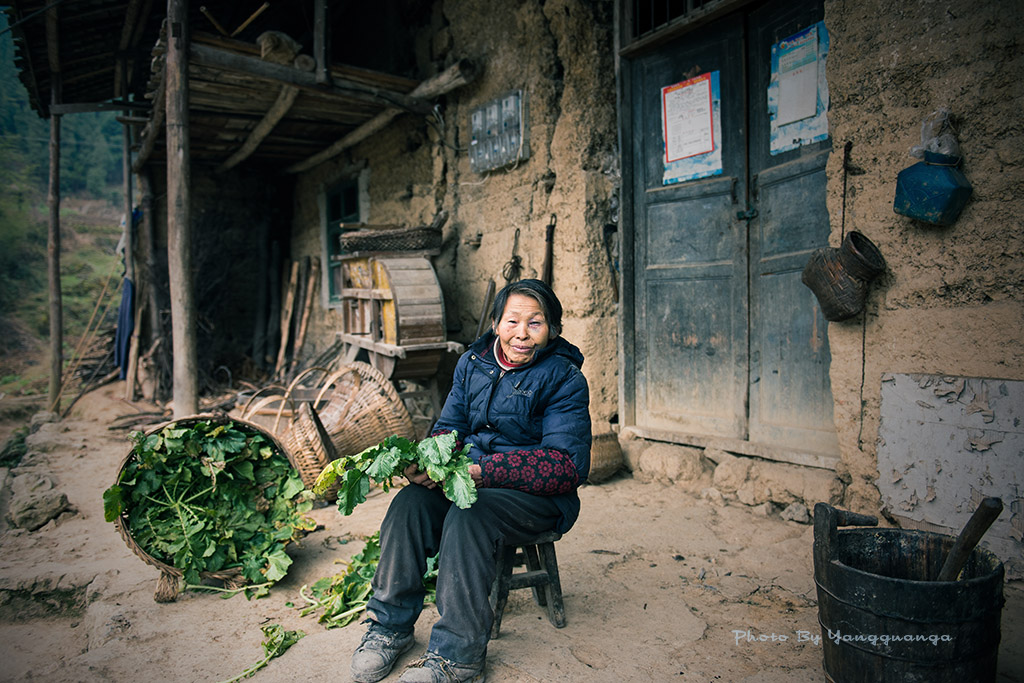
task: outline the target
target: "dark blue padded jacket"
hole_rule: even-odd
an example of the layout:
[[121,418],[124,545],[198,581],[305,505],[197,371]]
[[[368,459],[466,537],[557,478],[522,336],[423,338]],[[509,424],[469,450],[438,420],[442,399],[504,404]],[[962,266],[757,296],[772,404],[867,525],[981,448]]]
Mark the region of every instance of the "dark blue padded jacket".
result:
[[[585,482],[590,470],[591,430],[588,383],[581,371],[584,357],[577,347],[559,336],[537,351],[536,358],[527,366],[502,372],[494,356],[495,333],[487,332],[461,356],[454,371],[453,384],[433,432],[456,430],[461,440],[474,446],[469,455],[477,464],[485,464],[490,454],[533,449],[553,449],[569,455],[578,475],[577,485]],[[561,533],[568,531],[579,516],[580,501],[574,490],[550,496],[563,515],[556,529]]]

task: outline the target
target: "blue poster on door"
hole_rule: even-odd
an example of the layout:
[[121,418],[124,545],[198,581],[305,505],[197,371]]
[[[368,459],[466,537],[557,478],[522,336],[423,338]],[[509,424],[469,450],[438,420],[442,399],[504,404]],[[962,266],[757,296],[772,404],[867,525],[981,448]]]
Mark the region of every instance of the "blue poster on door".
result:
[[827,111],[829,103],[829,96],[825,70],[825,63],[829,48],[829,37],[823,21],[811,26],[774,44],[771,49],[771,76],[767,91],[767,102],[770,124],[770,153],[774,155],[827,139],[828,135]]

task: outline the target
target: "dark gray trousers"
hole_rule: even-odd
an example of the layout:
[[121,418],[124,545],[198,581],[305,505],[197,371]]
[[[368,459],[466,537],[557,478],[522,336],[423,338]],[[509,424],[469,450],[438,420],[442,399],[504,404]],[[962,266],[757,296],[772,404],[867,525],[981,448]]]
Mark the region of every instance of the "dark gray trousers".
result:
[[381,527],[381,557],[372,585],[374,593],[368,604],[368,616],[381,625],[398,632],[410,632],[422,609],[425,592],[422,583],[428,557],[439,553],[436,604],[440,617],[433,627],[428,646],[430,651],[458,663],[473,664],[484,658],[493,618],[488,597],[496,572],[497,550],[500,544],[524,542],[534,535],[554,529],[561,515],[551,499],[509,489],[479,489],[477,502],[464,511],[448,501],[440,490],[409,484],[394,497]]

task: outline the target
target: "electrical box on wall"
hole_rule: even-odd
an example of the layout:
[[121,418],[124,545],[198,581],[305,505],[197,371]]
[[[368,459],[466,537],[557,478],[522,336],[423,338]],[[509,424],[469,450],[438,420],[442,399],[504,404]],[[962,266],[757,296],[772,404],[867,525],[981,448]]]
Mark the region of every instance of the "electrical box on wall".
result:
[[529,157],[529,141],[527,121],[527,109],[525,93],[521,90],[516,90],[472,110],[470,117],[471,137],[469,151],[471,169],[475,172],[479,173],[514,165]]

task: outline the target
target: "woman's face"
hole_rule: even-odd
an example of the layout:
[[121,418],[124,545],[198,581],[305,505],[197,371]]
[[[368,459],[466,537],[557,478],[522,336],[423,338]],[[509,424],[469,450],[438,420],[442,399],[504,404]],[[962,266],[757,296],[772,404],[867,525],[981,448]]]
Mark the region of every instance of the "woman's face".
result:
[[551,338],[550,326],[538,301],[527,295],[514,293],[509,296],[503,313],[495,325],[494,330],[499,339],[502,351],[509,362],[519,364],[531,360],[537,350],[545,346]]

